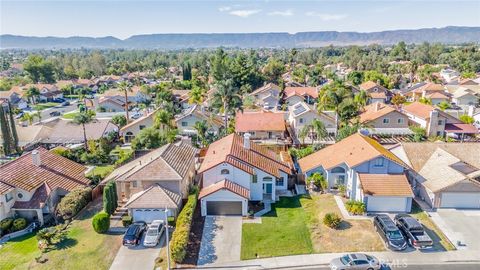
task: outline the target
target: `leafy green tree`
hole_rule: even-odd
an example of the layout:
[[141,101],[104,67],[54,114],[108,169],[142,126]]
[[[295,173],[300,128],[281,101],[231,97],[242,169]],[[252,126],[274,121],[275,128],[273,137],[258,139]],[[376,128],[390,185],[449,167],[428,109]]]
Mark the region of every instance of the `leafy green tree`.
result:
[[127,123],[126,117],[123,115],[114,115],[112,118],[112,123],[113,123],[121,128],[122,127],[126,125]]
[[347,76],[347,80],[351,82],[354,85],[358,85],[362,83],[363,81],[363,72],[359,71],[351,71]]
[[368,92],[367,92],[364,90],[360,90],[354,97],[354,102],[359,106],[357,107],[361,108],[365,107],[368,102],[369,98],[370,98]]
[[102,212],[98,212],[100,213],[95,214],[92,220],[92,226],[97,233],[103,233],[107,232],[110,226],[110,217],[108,213]]
[[29,77],[34,83],[43,82],[47,83],[51,83],[55,82],[54,75],[54,65],[50,62],[45,60],[42,56],[38,55],[30,55],[24,63],[23,68],[27,73]]
[[33,86],[28,88],[25,94],[28,99],[30,100],[32,104],[35,104],[36,102],[37,97],[41,96],[40,95],[40,93],[39,89]]
[[388,88],[389,86],[389,80],[387,76],[375,70],[369,70],[364,73],[364,82],[371,81],[372,81],[381,85]]
[[167,129],[171,127],[172,125],[172,121],[174,116],[169,112],[166,110],[159,110],[155,115],[154,119],[155,125],[155,127],[162,129]]
[[411,129],[414,134],[413,137],[413,141],[418,142],[420,142],[424,140],[426,136],[426,130],[424,128],[417,126],[410,126],[410,131]]
[[159,147],[167,143],[167,138],[171,139],[171,135],[169,138],[165,133],[162,133],[157,129],[153,127],[149,127],[142,129],[138,134],[132,141],[132,147],[134,150],[145,149],[154,149]]
[[427,105],[432,105],[432,103],[431,99],[424,97],[423,97],[419,99],[419,102]]
[[95,112],[91,111],[84,111],[86,112],[81,112],[75,115],[74,120],[73,118],[73,123],[77,125],[81,125],[83,130],[84,144],[85,148],[87,152],[89,151],[88,142],[86,134],[86,130],[85,125],[92,122],[94,120],[95,116]]
[[448,110],[447,109],[451,108],[451,106],[449,102],[443,101],[441,102],[437,105],[442,111]]
[[271,59],[270,57],[266,65],[264,66],[263,71],[267,81],[270,82],[275,83],[280,85],[282,76],[285,72],[285,68],[284,64],[277,59],[272,57]]
[[458,118],[464,123],[469,124],[473,124],[475,121],[476,120],[472,117],[468,115],[464,114],[465,115],[462,115]]
[[404,96],[397,94],[396,94],[392,97],[391,102],[391,103],[397,106],[397,107],[405,103],[406,102],[406,98]]
[[204,100],[206,93],[207,92],[203,89],[195,85],[189,93],[189,103],[192,104],[201,104]]
[[390,56],[394,58],[396,60],[406,60],[408,55],[408,52],[406,43],[404,41],[400,41],[402,42],[397,43],[394,47],[390,52]]
[[242,101],[241,97],[239,93],[239,89],[234,87],[231,78],[226,80],[217,82],[215,85],[217,89],[213,96],[212,102],[212,106],[216,112],[222,112],[224,115],[224,123],[225,127],[228,127],[228,120],[230,114],[234,114],[237,109],[242,109]]
[[25,121],[29,123],[29,125],[32,125],[34,119],[33,114],[28,113],[24,113],[21,119],[23,121]]

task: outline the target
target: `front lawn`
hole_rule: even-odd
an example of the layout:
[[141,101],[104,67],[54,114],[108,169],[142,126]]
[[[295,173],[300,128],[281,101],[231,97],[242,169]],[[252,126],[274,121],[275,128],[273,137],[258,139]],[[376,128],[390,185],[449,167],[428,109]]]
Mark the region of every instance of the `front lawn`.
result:
[[74,112],[67,113],[62,115],[62,118],[65,119],[74,119],[76,115],[80,114],[79,113],[78,111],[72,111]]
[[269,257],[302,254],[312,253],[313,249],[312,244],[307,226],[307,216],[299,201],[299,197],[281,197],[280,201],[272,205],[272,211],[262,217],[262,224],[243,224],[242,231],[241,259],[251,259],[259,257]]
[[61,103],[51,102],[48,102],[44,103],[39,103],[33,106],[33,110],[39,111],[37,110],[43,110],[49,108],[56,107],[54,106],[59,106],[60,104]]
[[92,176],[96,175],[100,176],[101,179],[103,179],[115,169],[115,166],[113,165],[105,165],[101,166],[96,166],[86,175],[88,176]]
[[380,237],[376,232],[370,220],[343,220],[338,229],[332,229],[324,225],[322,221],[326,213],[335,213],[342,217],[341,213],[332,194],[322,194],[320,195],[303,196],[300,201],[308,216],[307,223],[311,235],[314,251],[318,253],[346,252],[365,251],[381,251],[385,249]]
[[411,215],[420,221],[424,226],[426,233],[432,238],[434,245],[433,245],[435,249],[440,251],[451,250],[455,250],[454,246],[448,239],[444,234],[433,222],[428,216],[427,213],[422,210],[415,201],[412,204],[412,210]]
[[0,248],[0,269],[4,270],[23,269],[91,269],[109,269],[110,266],[121,244],[121,235],[98,234],[94,232],[91,223],[93,215],[101,209],[101,202],[94,204],[89,204],[86,209],[82,211],[78,219],[72,222],[69,228],[68,236],[66,240],[59,244],[57,249],[49,252],[43,255],[49,260],[43,264],[37,263],[34,258],[41,255],[37,247],[37,240],[33,234],[6,243],[4,247]]

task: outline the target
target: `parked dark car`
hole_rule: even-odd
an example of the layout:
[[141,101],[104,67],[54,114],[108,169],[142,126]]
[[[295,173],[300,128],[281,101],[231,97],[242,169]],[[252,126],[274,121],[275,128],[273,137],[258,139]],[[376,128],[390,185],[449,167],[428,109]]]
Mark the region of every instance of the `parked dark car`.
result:
[[62,114],[58,111],[52,111],[52,113],[51,111],[49,115],[53,117],[55,116],[59,116]]
[[70,102],[69,101],[65,101],[61,103],[62,106],[66,106],[70,105]]
[[395,216],[395,221],[397,226],[402,232],[406,238],[409,244],[413,247],[421,249],[432,248],[433,242],[429,235],[425,231],[421,223],[414,218],[407,214],[399,214]]
[[407,243],[403,235],[399,229],[395,224],[386,214],[381,214],[374,217],[374,226],[377,231],[380,235],[388,248],[398,251],[403,250],[407,247]]
[[53,99],[53,103],[54,102],[60,103],[65,102],[65,99],[61,98],[60,98]]
[[137,221],[129,226],[123,238],[123,245],[126,246],[135,246],[139,244],[141,240],[143,232],[144,232],[147,226],[145,222],[141,221]]

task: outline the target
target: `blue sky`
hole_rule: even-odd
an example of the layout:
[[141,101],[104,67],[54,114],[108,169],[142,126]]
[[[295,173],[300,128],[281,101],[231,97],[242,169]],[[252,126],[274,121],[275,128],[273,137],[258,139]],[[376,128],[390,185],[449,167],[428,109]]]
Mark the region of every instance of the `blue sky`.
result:
[[82,0],[58,0],[48,1],[0,0],[0,33],[39,36],[112,36],[124,38],[137,34],[162,33],[200,33],[281,32],[324,31],[328,30],[369,32],[396,29],[412,29],[428,27],[442,27],[450,25],[463,26],[480,26],[480,0],[455,1],[421,0],[353,0],[283,1],[277,0],[257,1],[179,0],[175,1],[159,0],[141,1],[125,0],[121,1],[107,0],[96,1]]

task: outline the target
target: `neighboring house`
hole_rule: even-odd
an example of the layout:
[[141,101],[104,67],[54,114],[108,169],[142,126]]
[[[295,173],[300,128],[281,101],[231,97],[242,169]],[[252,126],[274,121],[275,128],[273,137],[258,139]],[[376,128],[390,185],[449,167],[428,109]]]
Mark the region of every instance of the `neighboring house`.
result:
[[410,121],[420,126],[426,130],[426,136],[440,136],[442,137],[447,136],[462,140],[466,135],[474,135],[478,133],[478,129],[474,126],[470,124],[465,124],[458,119],[430,105],[419,103],[421,102],[415,102],[403,107],[402,112],[409,117]]
[[[130,103],[140,103],[145,102],[151,99],[150,95],[141,91],[141,88],[138,86],[134,86],[130,88],[130,91],[127,91],[127,101]],[[119,89],[112,89],[107,91],[101,96],[106,97],[115,97],[119,99],[123,99],[124,102],[125,100],[125,92]]]
[[444,99],[444,97],[439,95],[432,95],[435,93],[439,93],[444,95],[445,97],[448,93],[447,90],[443,85],[434,83],[426,83],[426,84],[420,87],[416,88],[409,92],[404,95],[406,95],[408,100],[411,101],[417,101],[422,98],[427,98]]
[[[82,125],[73,124],[73,121],[57,118],[50,121],[40,123],[46,128],[42,133],[42,137],[40,143],[44,145],[48,145],[50,147],[61,145],[80,144],[84,143],[84,134]],[[85,125],[86,134],[87,140],[97,140],[113,132],[118,132],[118,127],[107,119],[94,119],[93,121]]]
[[320,120],[324,125],[327,131],[331,136],[335,136],[337,129],[336,120],[336,116],[335,112],[331,111],[325,111],[320,113],[314,106],[309,105],[302,101],[299,102],[288,107],[288,121],[290,125],[293,129],[297,137],[298,137],[302,129],[306,126],[311,124],[314,119]]
[[301,101],[305,102],[308,104],[313,104],[317,101],[318,97],[318,89],[315,87],[287,87],[284,89],[283,96],[284,102],[289,106],[290,106],[297,103]]
[[250,141],[249,134],[245,134],[243,138],[235,134],[231,134],[210,145],[198,172],[202,177],[202,189],[199,196],[202,216],[209,215],[239,215],[246,216],[248,212],[248,201],[278,201],[278,196],[287,191],[289,178],[292,174],[292,166],[291,159],[285,160],[286,155],[278,154],[262,146]]
[[137,136],[139,132],[145,128],[153,126],[155,122],[155,115],[158,110],[154,110],[154,111],[149,112],[145,115],[131,122],[124,126],[120,129],[120,136],[124,138],[124,143],[129,143]]
[[287,135],[285,120],[285,112],[272,112],[266,111],[260,110],[262,111],[253,111],[237,112],[235,119],[235,132],[242,136],[246,133],[250,134],[252,140],[269,140],[273,139],[275,140],[279,139],[282,140],[286,139]]
[[466,87],[458,87],[452,96],[452,102],[459,106],[478,105],[479,103],[479,98],[475,93],[474,91],[469,89]]
[[366,210],[370,212],[410,212],[412,203],[413,194],[405,173],[408,167],[403,161],[382,146],[376,141],[359,133],[356,133],[333,145],[329,146],[299,160],[299,164],[302,174],[308,177],[317,172],[323,175],[327,181],[329,189],[343,185],[346,187],[347,197],[353,200],[365,202]]
[[446,83],[450,83],[450,82],[458,80],[459,76],[460,78],[460,74],[459,72],[449,68],[445,68],[447,69],[442,69],[440,72],[440,76]]
[[204,110],[204,107],[195,104],[191,107],[181,114],[176,116],[175,121],[177,127],[180,134],[185,135],[192,135],[198,133],[195,129],[195,123],[198,122],[206,121],[208,128],[208,132],[214,134],[218,134],[221,128],[223,128],[223,120],[217,115],[212,114]]
[[389,134],[396,135],[411,134],[412,132],[409,128],[408,120],[408,116],[400,112],[393,107],[379,102],[376,102],[365,107],[363,111],[359,116],[360,123],[366,126],[370,134]]
[[4,99],[9,101],[11,105],[20,109],[24,109],[28,107],[28,103],[23,99],[22,98],[22,90],[17,87],[13,87],[11,90],[7,91],[0,91],[0,100]]
[[280,87],[275,84],[271,83],[268,83],[249,94],[247,95],[254,97],[256,101],[256,105],[257,105],[265,109],[271,109],[276,108],[279,103],[281,91]]
[[27,89],[31,86],[35,87],[39,90],[40,94],[38,98],[39,101],[44,102],[52,101],[56,99],[63,98],[63,93],[56,85],[50,84],[36,84],[32,85],[28,85],[23,88]]
[[416,197],[424,201],[432,208],[457,208],[480,209],[480,143],[456,143],[434,142],[424,142],[422,143],[403,143],[390,150],[413,168],[409,177]]
[[82,165],[63,157],[50,152],[43,148],[38,148],[35,150],[25,154],[17,159],[0,166],[0,220],[7,217],[18,216],[26,218],[31,221],[38,221],[42,226],[52,213],[54,213],[55,208],[60,199],[75,188],[82,188],[88,186],[90,182],[84,175],[87,168]]
[[359,89],[362,90],[366,91],[369,95],[370,97],[368,103],[373,103],[378,102],[385,103],[389,102],[392,96],[392,95],[391,91],[384,87],[372,81],[368,81],[359,85]]
[[176,217],[182,205],[182,199],[186,199],[195,174],[195,158],[197,151],[194,147],[183,141],[177,143],[165,145],[129,162],[114,170],[103,182],[115,181],[117,185],[117,193],[120,202],[125,203],[122,207],[128,209],[128,213],[132,217],[134,221],[144,221],[148,223],[156,219],[164,220],[164,209],[168,209],[168,216]]
[[100,108],[101,108],[107,112],[124,112],[125,110],[125,100],[123,97],[115,96],[103,96],[98,99],[98,103],[94,106]]

